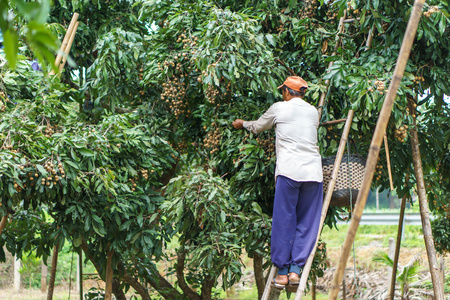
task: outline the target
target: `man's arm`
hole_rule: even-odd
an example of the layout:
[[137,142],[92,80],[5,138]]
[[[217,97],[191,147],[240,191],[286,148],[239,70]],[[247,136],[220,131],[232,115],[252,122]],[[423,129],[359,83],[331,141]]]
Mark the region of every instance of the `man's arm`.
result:
[[233,125],[235,129],[241,129],[243,128],[243,124],[245,121],[241,119],[237,119],[231,124]]

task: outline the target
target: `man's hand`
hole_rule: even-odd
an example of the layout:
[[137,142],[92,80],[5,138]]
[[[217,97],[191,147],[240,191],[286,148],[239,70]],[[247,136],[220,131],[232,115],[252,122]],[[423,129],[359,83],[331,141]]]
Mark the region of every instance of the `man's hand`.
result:
[[233,125],[235,129],[241,129],[243,128],[243,124],[244,120],[240,119],[236,119],[232,124]]

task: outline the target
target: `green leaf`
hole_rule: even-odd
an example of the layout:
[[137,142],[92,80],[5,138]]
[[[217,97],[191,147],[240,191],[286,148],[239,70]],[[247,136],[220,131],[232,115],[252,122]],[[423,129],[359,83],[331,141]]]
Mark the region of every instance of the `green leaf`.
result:
[[48,174],[44,167],[41,165],[37,164],[36,167],[43,176],[47,176]]
[[222,223],[225,223],[226,220],[226,216],[225,211],[221,211],[221,214],[220,215]]
[[8,61],[11,68],[11,69],[15,69],[17,60],[18,46],[18,37],[17,33],[13,30],[12,29],[8,29],[3,33],[4,43],[4,47],[6,58]]
[[94,152],[91,150],[85,148],[81,148],[80,150],[79,148],[79,151],[83,156],[88,157],[92,157],[94,156]]

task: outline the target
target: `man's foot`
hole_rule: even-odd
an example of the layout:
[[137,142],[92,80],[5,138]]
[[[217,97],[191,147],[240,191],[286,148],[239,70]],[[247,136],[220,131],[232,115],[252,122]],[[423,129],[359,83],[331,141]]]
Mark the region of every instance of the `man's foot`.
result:
[[291,272],[290,274],[289,272],[288,281],[289,279],[289,284],[294,285],[298,285],[300,280],[300,276],[298,274]]
[[280,285],[287,285],[289,281],[288,279],[288,275],[277,275],[275,279],[274,278],[274,282],[275,282]]

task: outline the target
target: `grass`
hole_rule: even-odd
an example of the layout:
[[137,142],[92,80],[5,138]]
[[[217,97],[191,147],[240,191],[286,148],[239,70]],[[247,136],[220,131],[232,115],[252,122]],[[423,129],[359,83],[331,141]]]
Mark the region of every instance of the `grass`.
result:
[[[396,239],[398,229],[396,225],[379,225],[375,226],[371,225],[360,225],[356,234],[355,243],[358,246],[371,246],[378,245],[382,247],[389,247],[389,238],[393,238]],[[335,230],[335,228],[331,229],[328,227],[324,227],[321,237],[327,244],[327,248],[340,248],[347,234],[349,224],[339,224]],[[404,228],[404,238],[402,241],[402,247],[423,247],[424,243],[422,234],[421,226],[411,225],[406,225]]]

